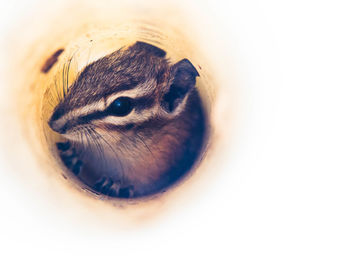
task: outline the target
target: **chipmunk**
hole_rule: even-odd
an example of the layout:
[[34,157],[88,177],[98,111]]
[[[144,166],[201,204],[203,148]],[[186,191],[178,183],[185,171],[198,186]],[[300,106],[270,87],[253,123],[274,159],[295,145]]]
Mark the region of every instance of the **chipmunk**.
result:
[[85,185],[95,193],[111,197],[124,198],[134,198],[147,196],[164,191],[187,173],[197,160],[203,148],[206,135],[206,119],[202,103],[195,85],[198,72],[188,59],[184,59],[174,64],[169,63],[164,50],[150,44],[139,41],[128,47],[124,47],[86,66],[80,73],[74,83],[70,86],[66,95],[55,108],[48,123],[52,130],[62,135],[68,141],[56,143],[63,164]]

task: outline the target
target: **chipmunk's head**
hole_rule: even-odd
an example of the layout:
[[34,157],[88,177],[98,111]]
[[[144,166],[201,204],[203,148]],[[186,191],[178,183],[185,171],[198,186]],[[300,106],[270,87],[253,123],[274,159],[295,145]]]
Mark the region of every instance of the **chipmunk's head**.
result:
[[185,107],[188,95],[195,85],[198,73],[189,60],[184,59],[171,66],[165,57],[166,52],[152,45],[142,42],[138,42],[127,48],[123,48],[94,62],[86,67],[80,74],[74,84],[69,88],[68,93],[55,109],[49,121],[50,127],[55,131],[72,140],[78,141],[83,137],[80,135],[91,128],[106,140],[112,131],[114,140],[120,140],[124,131],[136,128],[140,129],[145,124],[148,130],[152,128],[157,129],[160,124],[175,118],[181,114]]

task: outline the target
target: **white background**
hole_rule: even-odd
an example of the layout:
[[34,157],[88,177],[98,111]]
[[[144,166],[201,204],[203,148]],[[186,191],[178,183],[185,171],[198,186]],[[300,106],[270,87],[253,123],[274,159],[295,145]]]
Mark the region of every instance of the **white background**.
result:
[[[242,83],[239,88],[241,99],[238,137],[228,163],[222,168],[225,172],[212,181],[212,187],[184,209],[179,209],[151,225],[118,233],[99,230],[98,226],[78,226],[77,220],[45,213],[46,209],[54,211],[55,207],[44,199],[34,201],[21,194],[11,176],[6,163],[0,159],[1,182],[0,197],[0,262],[254,262],[350,262],[350,215],[349,211],[350,195],[350,126],[349,122],[350,106],[350,7],[347,1],[298,0],[292,1],[265,0],[227,1],[191,1],[190,6],[194,6],[208,18],[205,22],[224,29],[227,34],[225,39],[219,40],[232,47],[231,51],[236,59],[235,64]],[[5,42],[5,31],[24,14],[38,8],[33,1],[1,1],[0,16],[0,39]]]

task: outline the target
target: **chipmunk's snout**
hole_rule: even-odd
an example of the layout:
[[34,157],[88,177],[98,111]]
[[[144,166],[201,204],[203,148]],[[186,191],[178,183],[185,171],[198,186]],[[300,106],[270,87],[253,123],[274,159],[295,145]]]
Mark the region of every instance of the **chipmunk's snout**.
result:
[[56,132],[61,134],[65,134],[67,130],[67,125],[63,125],[63,126],[58,123],[56,119],[55,121],[53,118],[51,118],[48,124],[49,124],[50,128]]
[[56,132],[61,134],[65,134],[67,132],[67,128],[68,128],[67,124],[64,120],[63,117],[65,113],[63,109],[61,108],[57,108],[52,114],[48,124],[52,130]]

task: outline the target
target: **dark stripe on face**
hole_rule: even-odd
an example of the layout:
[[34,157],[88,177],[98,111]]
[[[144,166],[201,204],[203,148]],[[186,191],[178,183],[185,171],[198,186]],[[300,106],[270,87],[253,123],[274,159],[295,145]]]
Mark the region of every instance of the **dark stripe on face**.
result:
[[79,125],[89,124],[88,123],[92,121],[90,120],[96,119],[100,119],[106,116],[108,116],[109,115],[105,113],[107,112],[96,111],[96,112],[83,116],[81,116],[76,119],[71,120],[67,121],[63,127],[62,127],[60,132],[61,134],[65,134],[66,132]]
[[[86,124],[94,120],[102,119],[108,116],[115,116],[111,111],[111,106],[109,106],[106,110],[102,111],[98,111],[82,116],[78,117],[78,119],[72,122],[70,126],[81,125]],[[141,97],[134,99],[132,99],[132,106],[138,114],[144,110],[151,108],[155,104],[155,100],[153,96],[143,96],[145,97]],[[124,117],[119,117],[122,118]]]
[[153,95],[149,95],[149,96],[140,97],[133,100],[134,102],[134,107],[136,112],[139,113],[144,110],[148,109],[154,106],[155,102],[155,99]]

